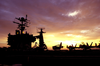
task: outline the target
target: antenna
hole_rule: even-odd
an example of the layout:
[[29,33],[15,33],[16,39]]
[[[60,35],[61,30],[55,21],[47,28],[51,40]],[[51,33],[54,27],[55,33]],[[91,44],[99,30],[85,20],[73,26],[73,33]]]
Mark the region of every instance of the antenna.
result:
[[44,28],[36,27],[37,32],[39,33],[38,29],[41,30],[46,29]]
[[[40,29],[40,32],[37,33],[47,33],[42,31],[42,30],[46,28],[37,28]],[[38,31],[38,30],[37,29],[37,31]]]
[[14,21],[12,22],[18,24],[18,29],[21,30],[21,34],[23,34],[23,32],[25,29],[25,27],[30,27],[26,24],[30,23],[28,21],[30,20],[27,20],[27,16],[26,14],[26,18],[23,17],[19,18],[21,17],[17,18],[14,18],[20,21],[22,23],[19,23]]
[[26,16],[26,21],[27,19],[27,14]]

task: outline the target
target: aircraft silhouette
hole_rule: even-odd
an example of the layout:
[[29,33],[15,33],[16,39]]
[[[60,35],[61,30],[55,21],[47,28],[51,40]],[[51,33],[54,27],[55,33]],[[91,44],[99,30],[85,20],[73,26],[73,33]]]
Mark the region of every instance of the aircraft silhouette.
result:
[[63,49],[62,42],[58,45],[56,45],[52,47],[54,51],[59,50],[60,50],[62,47]]
[[69,49],[69,51],[74,50],[75,50],[77,43],[74,47],[72,43],[72,46],[68,46],[68,45],[65,47]]
[[82,46],[80,43],[79,48],[83,48],[83,50],[88,50],[86,49],[92,50],[89,48],[93,48],[92,47],[93,42],[92,41],[90,47],[88,43],[85,43],[88,45],[83,44]]
[[90,47],[88,43],[86,43],[86,45],[83,43],[78,46],[80,47],[76,47],[77,43],[75,46],[71,45],[73,46],[68,46],[68,45],[65,47],[69,49],[69,51],[75,50],[75,48],[83,48],[83,50],[89,50],[87,49],[92,50],[89,48],[93,48],[95,46],[92,46],[93,42],[92,41]]

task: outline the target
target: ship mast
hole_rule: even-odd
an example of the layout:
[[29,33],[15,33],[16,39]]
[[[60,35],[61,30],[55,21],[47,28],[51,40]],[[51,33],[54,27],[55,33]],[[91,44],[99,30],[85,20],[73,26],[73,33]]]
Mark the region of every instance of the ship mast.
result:
[[19,23],[14,21],[12,22],[18,24],[18,29],[21,30],[21,34],[23,34],[23,32],[25,29],[25,27],[30,27],[26,25],[30,22],[27,22],[30,20],[27,20],[27,16],[26,14],[26,18],[23,17],[19,18],[21,17],[17,18],[14,18],[20,21],[22,23]]
[[41,34],[39,36],[39,47],[43,47],[44,45],[43,33],[46,33],[41,30],[45,29],[43,28],[39,28],[41,31],[37,33]]

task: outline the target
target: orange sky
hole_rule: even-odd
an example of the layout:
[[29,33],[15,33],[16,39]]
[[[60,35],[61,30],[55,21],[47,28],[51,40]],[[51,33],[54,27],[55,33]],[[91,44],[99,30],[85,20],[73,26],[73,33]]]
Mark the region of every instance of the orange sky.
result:
[[[1,0],[0,3],[0,38],[0,46],[3,47],[3,46],[7,46],[7,41],[8,33],[11,33],[13,36],[15,33],[16,28],[17,30],[17,25],[12,22],[15,20],[15,17],[22,17],[26,15],[27,13],[28,17],[29,21],[30,19],[31,24],[29,24],[29,26],[26,31],[30,34],[33,34],[33,36],[40,35],[37,32],[37,28],[41,27],[42,28],[46,28],[43,30],[47,33],[44,34],[44,41],[46,45],[47,45],[49,49],[52,49],[52,46],[59,44],[61,41],[65,50],[66,48],[67,50],[66,45],[76,44],[77,42],[78,46],[81,42],[89,42],[89,45],[91,42],[98,43],[99,43],[100,39],[100,4],[100,0],[33,0],[35,1],[31,0],[9,0],[11,1],[5,0]],[[34,44],[33,42],[32,47]],[[38,40],[37,41],[38,43]]]

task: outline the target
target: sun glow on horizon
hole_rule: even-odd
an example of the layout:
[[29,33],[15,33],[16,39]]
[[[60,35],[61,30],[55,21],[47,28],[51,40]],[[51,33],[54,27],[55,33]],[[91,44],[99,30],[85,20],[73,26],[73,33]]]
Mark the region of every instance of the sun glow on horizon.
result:
[[[44,37],[44,43],[46,44],[49,50],[54,50],[52,49],[53,46],[60,44],[60,42],[62,42],[62,46],[64,46],[64,48],[62,50],[64,49],[65,51],[67,48],[66,47],[67,45],[70,46],[71,45],[75,46],[77,44],[77,48],[79,45],[82,44],[83,41],[86,44],[87,41],[89,43],[90,46],[91,42],[93,42],[93,45],[95,45],[95,43],[99,44],[100,43],[100,40],[98,39],[97,40],[87,40],[85,38],[87,38],[85,36],[81,36],[81,35],[75,35],[70,33],[67,35],[66,34],[58,34],[58,33],[57,34],[56,33],[55,34],[53,33],[53,34],[49,34],[47,33],[47,34],[43,34],[43,37]],[[34,43],[33,42],[31,44],[32,47],[35,45],[35,42],[37,42],[37,44],[39,45],[39,39],[36,39],[36,41],[34,42]],[[2,43],[1,46],[6,46],[7,44],[6,43],[4,45]],[[87,31],[81,31],[83,33],[87,32]],[[5,39],[2,39],[2,40],[5,40]],[[7,38],[6,38],[7,39]]]

